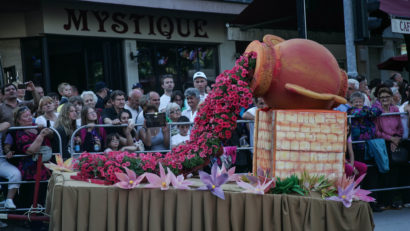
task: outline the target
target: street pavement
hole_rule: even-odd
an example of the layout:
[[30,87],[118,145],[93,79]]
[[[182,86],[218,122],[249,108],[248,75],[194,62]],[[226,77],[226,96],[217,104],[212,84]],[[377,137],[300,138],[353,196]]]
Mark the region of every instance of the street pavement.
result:
[[374,220],[375,226],[375,231],[409,231],[410,229],[410,208],[404,208],[400,210],[388,210],[381,212],[373,213]]

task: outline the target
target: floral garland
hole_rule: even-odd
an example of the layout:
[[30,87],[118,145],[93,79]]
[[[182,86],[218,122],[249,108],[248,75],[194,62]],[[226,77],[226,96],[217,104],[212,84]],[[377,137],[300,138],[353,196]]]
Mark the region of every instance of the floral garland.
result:
[[114,173],[119,172],[124,172],[124,167],[134,171],[138,175],[144,172],[158,172],[158,163],[169,168],[175,173],[179,173],[184,171],[188,172],[194,168],[202,165],[214,155],[222,152],[221,142],[232,137],[232,132],[236,127],[236,123],[241,106],[246,108],[252,101],[252,94],[249,87],[250,75],[253,71],[256,65],[256,53],[253,52],[240,57],[237,61],[233,69],[225,71],[216,78],[216,82],[204,102],[200,106],[191,131],[190,140],[185,144],[172,149],[169,153],[163,155],[159,153],[142,153],[138,155],[133,153],[119,152],[112,152],[107,155],[97,155],[86,153],[81,154],[73,168],[81,171],[77,174],[77,178],[82,180],[93,179],[102,179],[110,183],[116,183],[118,180]]

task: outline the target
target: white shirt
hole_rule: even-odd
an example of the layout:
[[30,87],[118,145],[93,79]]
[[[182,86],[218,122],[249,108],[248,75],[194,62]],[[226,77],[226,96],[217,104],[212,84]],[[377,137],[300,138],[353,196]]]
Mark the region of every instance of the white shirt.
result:
[[256,112],[257,108],[258,107],[253,107],[249,109],[244,113],[248,113],[255,117]]
[[166,107],[170,101],[171,99],[171,97],[165,94],[163,94],[160,98],[160,99],[159,112],[161,112],[165,111]]
[[191,108],[187,109],[183,111],[182,111],[181,115],[184,116],[185,116],[191,121],[189,122],[194,122],[195,116],[196,118],[197,110],[193,113],[191,109],[189,109]]
[[76,120],[76,124],[77,128],[78,128],[82,126],[81,124],[82,124],[81,118],[77,119]]
[[[250,132],[249,136],[250,144],[252,147],[254,144],[254,123],[249,123],[249,134]],[[249,109],[244,113],[248,113],[254,116],[255,118],[257,107],[253,107]]]
[[[206,98],[208,95],[209,94],[204,93],[206,94],[202,95],[200,93],[200,100],[198,104],[199,105],[204,102]],[[185,99],[184,102],[185,108],[190,109],[190,107],[187,102],[187,99]]]
[[130,111],[132,115],[132,121],[136,122],[137,117],[140,111],[141,113],[142,109],[139,105],[138,110],[136,110],[128,106],[128,104],[125,104],[124,108]]
[[[40,115],[42,116],[37,117],[35,121],[35,124],[39,125],[43,125],[41,126],[45,127],[47,126],[47,119],[43,116],[45,115]],[[50,120],[50,126],[53,127],[54,127],[54,123],[56,122]],[[55,112],[56,119],[58,117],[59,113]]]
[[142,125],[137,127],[136,128],[138,133],[139,131],[142,127],[144,123],[145,117],[144,119],[143,111],[141,111],[138,115],[136,120],[136,124],[138,125]]
[[[409,135],[409,130],[407,125],[408,123],[408,116],[403,114],[401,115],[399,116],[401,116],[401,120],[403,128],[403,134],[402,138],[405,139],[407,139]],[[406,102],[402,104],[399,108],[399,112],[404,112],[404,108],[405,108],[407,104],[408,106],[408,101],[406,101]]]
[[206,98],[208,95],[209,94],[204,93],[202,96],[200,93],[200,103],[204,102]]
[[364,103],[364,107],[365,106],[371,107],[371,103],[368,96],[364,93],[362,93],[365,99]]
[[188,133],[186,136],[179,135],[181,134],[177,134],[171,137],[171,146],[176,146],[185,141],[189,140],[189,137]]

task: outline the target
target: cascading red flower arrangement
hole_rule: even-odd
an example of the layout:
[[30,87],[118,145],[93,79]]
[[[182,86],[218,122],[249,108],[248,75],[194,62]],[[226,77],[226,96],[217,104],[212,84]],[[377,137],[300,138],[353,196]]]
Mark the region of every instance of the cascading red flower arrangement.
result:
[[[201,167],[208,162],[213,155],[217,155],[222,152],[221,142],[232,137],[232,132],[236,127],[236,123],[241,107],[248,107],[252,102],[252,94],[249,87],[250,77],[256,66],[256,53],[253,52],[242,56],[237,60],[233,69],[225,71],[216,78],[216,82],[212,85],[212,89],[205,100],[200,106],[191,131],[190,139],[185,145],[181,145],[173,149],[169,153],[162,155],[159,153],[143,153],[139,154],[135,163],[126,167],[138,173],[149,171],[157,171],[158,161],[165,167],[169,167],[174,173],[187,173],[195,170],[199,166]],[[103,178],[111,182],[116,183],[116,179],[98,174],[98,169],[102,169],[101,164],[108,159],[102,155],[95,155],[87,153],[83,153],[79,158],[76,167],[79,171],[78,176],[84,180],[88,177]],[[123,162],[115,164],[114,169],[122,167]],[[110,158],[110,161],[115,161],[115,158]],[[87,167],[83,167],[85,163]]]

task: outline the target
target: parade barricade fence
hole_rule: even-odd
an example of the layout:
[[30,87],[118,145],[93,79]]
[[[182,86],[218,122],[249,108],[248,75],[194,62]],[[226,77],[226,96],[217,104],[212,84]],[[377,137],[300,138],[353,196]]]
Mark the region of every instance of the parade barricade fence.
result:
[[[408,186],[402,186],[383,188],[371,189],[368,191],[375,192],[386,191],[401,190],[410,189],[410,185]],[[409,117],[409,114],[406,112],[391,112],[389,113],[383,113],[379,116],[390,116],[394,115],[405,116]],[[348,123],[351,124],[351,119],[354,118],[359,118],[361,117],[356,117],[352,115],[348,115],[347,117],[348,119]],[[366,143],[366,140],[359,140],[357,141],[352,141],[352,144]],[[371,167],[377,167],[374,165],[369,165],[369,164],[366,166]],[[409,164],[408,166],[410,169],[410,161],[407,163]]]
[[[14,210],[8,209],[0,209],[0,212],[21,211],[27,211],[28,213],[24,215],[5,213],[0,213],[0,219],[32,220],[47,220],[50,218],[43,212],[45,208],[38,208],[38,194],[40,183],[44,183],[49,181],[41,181],[38,174],[41,169],[42,157],[40,152],[37,161],[37,177],[35,181],[2,182],[0,182],[0,185],[4,185],[9,184],[16,183],[20,184],[33,183],[35,184],[35,189],[33,197],[33,204],[31,208],[18,208]],[[74,139],[76,135],[80,130],[84,128],[95,127],[127,127],[128,124],[113,125],[109,124],[96,124],[94,125],[85,125],[78,128],[74,131],[70,139],[69,147],[69,151],[73,157],[74,157],[82,153],[81,152],[77,153],[74,150]],[[371,189],[372,192],[385,191],[395,190],[410,189],[410,186],[402,186],[400,187],[395,187],[375,189]],[[58,138],[59,153],[63,153],[61,138],[58,132],[54,128],[50,127],[50,128]],[[27,126],[25,127],[10,127],[9,130],[36,129],[40,126]],[[171,122],[167,124],[171,127],[170,128],[174,125],[182,125],[187,124],[192,125],[192,122]],[[409,115],[404,112],[396,113],[384,113],[379,116],[402,115]],[[253,150],[253,147],[249,145],[244,147],[237,147],[237,150]],[[254,123],[254,120],[238,120],[237,123]],[[161,152],[163,153],[171,151],[171,141],[168,150],[155,150],[155,152]],[[14,158],[25,157],[29,155],[23,154],[17,154],[12,157]],[[147,151],[136,151],[136,153],[141,153],[154,152],[147,149]],[[354,116],[348,116],[348,121],[349,123]],[[353,144],[366,142],[364,141],[354,141]],[[143,126],[143,124],[136,124],[135,127]],[[37,214],[42,214],[46,216],[37,216]],[[171,129],[169,129],[170,135],[171,140]],[[104,153],[102,152],[91,152],[94,153]],[[4,156],[0,158],[6,158]]]
[[[17,184],[27,184],[34,183],[35,185],[33,196],[33,203],[31,208],[20,208],[12,209],[0,208],[0,219],[26,220],[33,221],[31,220],[48,221],[50,217],[44,213],[45,208],[41,206],[39,208],[38,201],[40,183],[46,183],[49,181],[40,181],[40,174],[42,162],[42,153],[36,153],[38,156],[36,164],[36,177],[35,181],[16,181],[0,182],[0,185]],[[41,126],[19,126],[17,127],[11,127],[7,130],[11,131],[16,130],[33,129],[37,129]],[[58,139],[58,147],[61,155],[62,151],[62,146],[61,137],[55,128],[49,127],[54,133]],[[24,157],[31,156],[26,154],[16,154],[11,158],[20,158]],[[22,215],[20,214],[4,213],[1,212],[9,212],[11,211],[13,212],[18,211],[27,211]],[[0,158],[7,158],[4,154]],[[43,216],[39,216],[40,213]]]
[[[129,125],[127,124],[121,124],[117,125],[107,124],[96,124],[94,125],[84,125],[76,129],[71,136],[69,146],[69,151],[71,155],[71,156],[75,157],[81,154],[83,152],[75,152],[74,149],[74,140],[80,130],[87,128],[94,127],[115,128],[119,128],[126,127]],[[169,145],[169,149],[159,150],[151,150],[137,151],[134,153],[146,153],[153,152],[166,153],[171,151],[171,138],[172,140],[171,131],[172,133],[171,128],[172,126],[183,125],[193,125],[193,122],[168,122],[167,124],[169,127],[169,134],[170,140]],[[244,146],[242,147],[237,147],[237,150],[253,150],[253,146]],[[254,121],[252,120],[237,120],[237,123],[254,123]],[[135,127],[141,127],[144,125],[142,124],[135,124]],[[88,152],[90,153],[94,153],[96,154],[103,153],[102,149],[101,152]],[[137,132],[136,128],[133,130]]]

